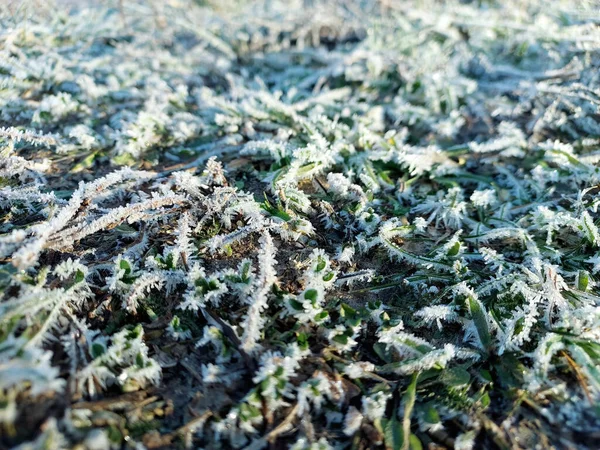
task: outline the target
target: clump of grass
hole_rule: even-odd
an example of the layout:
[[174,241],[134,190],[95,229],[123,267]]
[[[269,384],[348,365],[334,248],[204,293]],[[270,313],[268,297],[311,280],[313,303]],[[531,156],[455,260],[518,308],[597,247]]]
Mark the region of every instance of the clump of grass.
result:
[[[435,2],[316,2],[306,9],[299,1],[198,6],[197,2],[130,2],[80,7],[67,14],[58,9],[0,6],[0,245],[0,443],[36,448],[182,445],[191,448],[265,448],[272,444],[298,449],[357,448],[416,449],[426,446],[465,448],[594,447],[582,436],[599,430],[600,299],[595,278],[600,270],[598,206],[600,128],[596,116],[599,94],[594,57],[600,43],[592,4],[528,1],[515,8],[495,3]],[[37,414],[27,416],[32,404],[41,405]]]

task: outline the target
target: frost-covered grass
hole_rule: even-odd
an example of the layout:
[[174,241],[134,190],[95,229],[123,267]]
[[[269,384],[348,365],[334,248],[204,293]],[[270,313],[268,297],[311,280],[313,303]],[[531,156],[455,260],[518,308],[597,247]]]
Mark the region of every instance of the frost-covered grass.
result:
[[242,448],[255,449],[594,448],[600,434],[600,250],[600,114],[600,14],[597,2],[547,0],[458,2],[448,1],[266,1],[262,2],[114,1],[76,3],[73,11],[41,2],[7,2],[0,7],[0,447],[43,448]]

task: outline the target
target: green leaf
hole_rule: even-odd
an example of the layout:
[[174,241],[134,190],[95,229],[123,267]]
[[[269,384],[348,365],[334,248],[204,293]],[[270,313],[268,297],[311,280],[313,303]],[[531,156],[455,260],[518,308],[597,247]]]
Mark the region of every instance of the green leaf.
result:
[[114,443],[119,444],[123,441],[123,436],[121,432],[117,426],[115,425],[110,425],[108,428],[107,435],[109,440]]
[[125,271],[125,274],[129,274],[131,271],[131,266],[127,260],[121,260],[119,264],[120,268],[121,269]]
[[301,176],[311,171],[317,165],[314,163],[309,163],[297,169],[297,175],[300,176]]
[[464,386],[470,383],[470,375],[468,371],[461,367],[454,367],[452,368],[445,369],[442,373],[440,378],[443,383],[449,386],[454,387]]
[[151,308],[147,307],[145,310],[149,318],[152,322],[155,322],[158,318],[158,316]]
[[410,435],[411,419],[412,411],[414,407],[416,400],[416,388],[419,376],[419,372],[412,375],[411,382],[408,387],[403,397],[404,410],[403,423],[403,435],[404,439],[402,447],[402,450],[408,450],[410,447]]
[[335,276],[334,272],[330,272],[323,276],[323,281],[327,282],[334,278],[334,274]]
[[265,193],[265,201],[259,205],[261,208],[273,216],[277,217],[287,222],[291,220],[292,216],[288,213],[280,206],[273,206],[267,199]]
[[93,165],[96,157],[98,156],[99,152],[92,152],[92,153],[76,164],[73,167],[70,171],[72,173],[76,173],[89,168]]
[[174,257],[172,253],[169,253],[167,256],[165,263],[169,269],[173,269],[175,268]]
[[342,317],[347,318],[354,318],[356,315],[356,310],[347,304],[346,303],[342,303],[340,312]]
[[329,315],[327,311],[321,311],[321,312],[315,315],[314,319],[317,323],[318,322],[325,320],[328,316]]
[[487,314],[483,306],[479,300],[472,296],[468,296],[468,302],[469,308],[473,320],[481,343],[485,351],[488,352],[491,345],[491,338],[488,326],[487,318]]
[[588,272],[584,270],[580,270],[578,276],[578,286],[577,286],[580,291],[587,291],[588,286],[589,282],[589,274]]
[[460,242],[457,242],[448,250],[447,255],[448,257],[452,257],[458,255],[461,246]]
[[81,270],[77,270],[76,273],[74,282],[77,283],[79,283],[83,281],[85,277],[84,273]]
[[440,422],[441,421],[440,416],[437,410],[432,406],[431,406],[425,411],[425,415],[424,418],[427,423],[432,424],[436,424]]
[[486,392],[481,396],[479,400],[483,408],[487,408],[491,403],[491,399],[488,393]]
[[416,398],[416,387],[418,378],[418,374],[414,374],[408,387],[403,397],[404,410],[404,414],[402,422],[397,420],[395,412],[391,419],[381,419],[381,426],[383,430],[384,440],[386,450],[408,450],[410,449],[419,450],[423,448],[418,438],[410,433],[411,422],[410,418],[413,410]]
[[309,289],[304,293],[304,297],[314,303],[317,300],[318,296],[318,291],[314,289]]
[[143,354],[140,351],[136,356],[136,364],[139,368],[143,368],[145,364],[145,362]]
[[249,277],[250,272],[251,268],[251,263],[249,262],[245,262],[242,267],[242,270],[241,279],[244,283],[248,283],[250,278]]
[[300,332],[301,333],[297,333],[297,337],[296,339],[298,344],[301,349],[305,350],[309,348],[308,341],[308,337],[306,333]]
[[141,324],[139,324],[130,330],[127,336],[128,339],[136,339],[142,336],[143,332],[143,328]]
[[523,365],[514,353],[504,353],[502,356],[494,366],[495,373],[499,384],[506,388],[520,384],[522,381],[523,374],[525,370]]
[[346,345],[348,342],[348,336],[344,335],[345,334],[341,334],[333,337],[333,341],[334,341],[343,345]]
[[303,311],[304,309],[303,304],[293,299],[290,299],[289,302],[290,306],[295,310],[299,311]]
[[135,165],[137,161],[136,160],[130,153],[123,153],[112,158],[112,162],[117,165],[122,165],[131,166]]
[[376,343],[373,345],[373,349],[378,356],[385,362],[387,363],[391,363],[392,361],[390,352],[387,349],[387,345],[382,343]]
[[404,438],[402,426],[401,422],[397,420],[394,413],[393,418],[389,420],[387,419],[382,419],[381,423],[384,433],[384,441],[386,450],[400,450],[403,448]]
[[316,270],[315,270],[317,273],[322,271],[326,266],[326,260],[320,256],[319,255],[317,263]]
[[93,343],[91,347],[91,353],[93,358],[97,358],[103,354],[104,354],[106,349],[105,349],[104,345],[103,345],[99,343]]
[[411,434],[409,439],[410,449],[413,450],[422,450],[423,448],[422,444],[418,437],[414,434]]

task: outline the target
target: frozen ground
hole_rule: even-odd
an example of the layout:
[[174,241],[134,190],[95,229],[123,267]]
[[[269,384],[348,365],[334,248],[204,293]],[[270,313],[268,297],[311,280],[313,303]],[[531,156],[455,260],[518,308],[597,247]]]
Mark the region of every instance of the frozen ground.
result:
[[0,4],[0,448],[118,448],[293,449],[594,448],[600,438],[600,299],[596,276],[600,272],[599,193],[600,127],[600,16],[597,3],[574,1],[221,2],[175,1],[9,2]]

